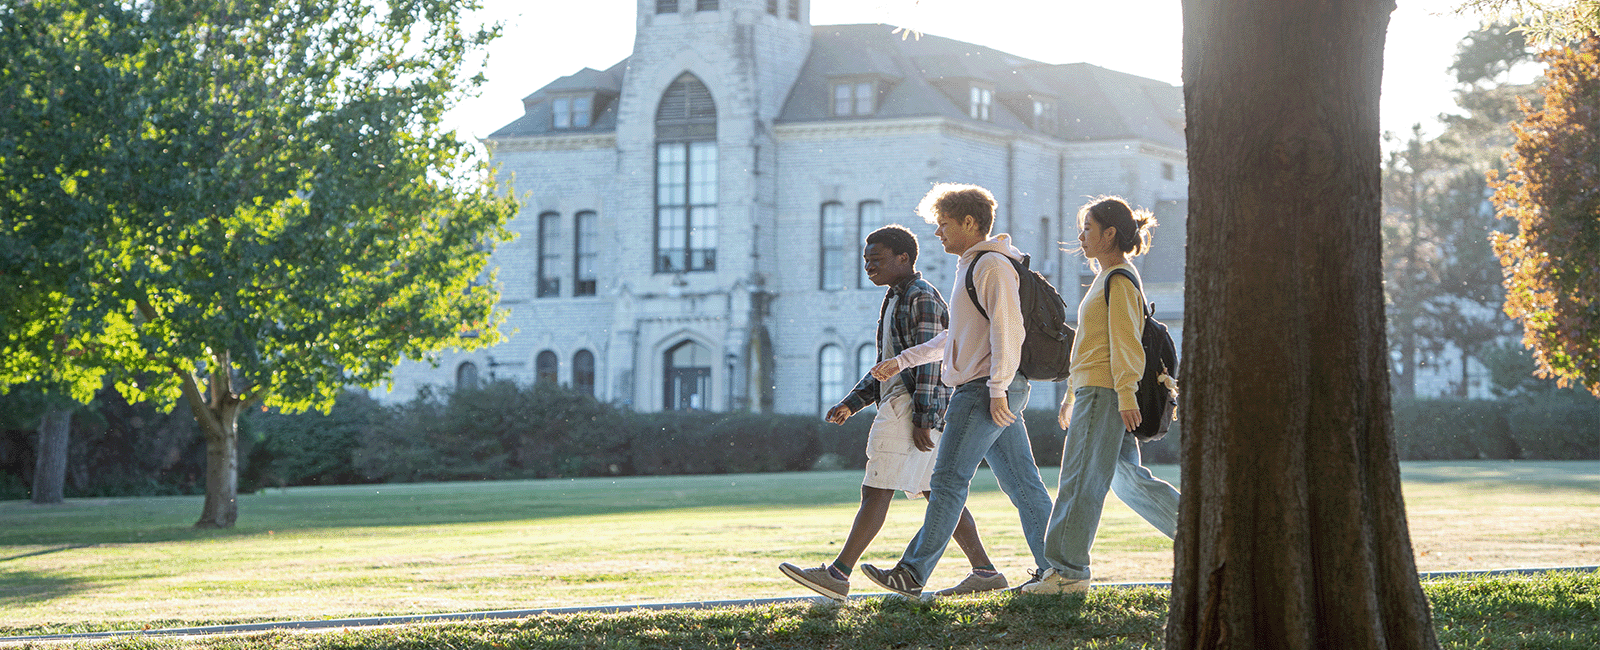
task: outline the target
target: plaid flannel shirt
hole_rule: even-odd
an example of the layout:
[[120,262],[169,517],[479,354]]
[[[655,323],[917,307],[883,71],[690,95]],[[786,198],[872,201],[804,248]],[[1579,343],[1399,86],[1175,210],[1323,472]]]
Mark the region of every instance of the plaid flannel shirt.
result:
[[[947,305],[935,288],[915,273],[910,279],[888,289],[881,307],[877,333],[880,359],[897,355],[905,349],[928,341],[948,327]],[[900,370],[900,380],[910,389],[913,406],[912,425],[917,428],[941,429],[951,389],[941,382],[941,363],[934,362]],[[868,372],[842,402],[854,412],[879,401],[881,383]],[[892,350],[881,350],[885,324],[881,316],[885,307],[898,298],[889,324]]]

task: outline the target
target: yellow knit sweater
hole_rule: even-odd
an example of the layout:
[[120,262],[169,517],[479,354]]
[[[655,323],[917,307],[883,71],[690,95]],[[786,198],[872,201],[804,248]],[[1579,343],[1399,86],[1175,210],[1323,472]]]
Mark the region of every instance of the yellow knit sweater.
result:
[[1072,351],[1070,386],[1073,391],[1084,386],[1112,388],[1118,395],[1120,410],[1138,409],[1135,395],[1137,383],[1143,372],[1145,360],[1141,342],[1143,311],[1143,296],[1125,277],[1118,277],[1111,286],[1109,311],[1106,299],[1106,280],[1110,271],[1119,268],[1127,269],[1138,278],[1138,271],[1130,264],[1122,264],[1101,270],[1085,293],[1078,309],[1078,325]]

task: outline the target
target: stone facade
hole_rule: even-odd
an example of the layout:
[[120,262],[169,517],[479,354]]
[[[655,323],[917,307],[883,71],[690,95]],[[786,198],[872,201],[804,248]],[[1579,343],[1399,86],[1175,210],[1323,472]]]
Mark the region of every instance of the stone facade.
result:
[[[592,390],[598,398],[644,411],[683,408],[818,414],[843,396],[869,363],[883,290],[866,282],[859,269],[861,240],[876,226],[900,222],[923,240],[919,269],[947,295],[954,263],[912,210],[933,182],[950,181],[980,184],[995,193],[999,207],[994,231],[1008,233],[1075,306],[1087,267],[1080,256],[1062,250],[1076,244],[1075,210],[1090,197],[1113,193],[1156,212],[1155,251],[1139,262],[1160,317],[1181,340],[1183,223],[1187,200],[1179,89],[1168,85],[1083,64],[1063,66],[1027,61],[991,49],[932,36],[906,42],[884,25],[809,26],[806,0],[721,0],[705,10],[698,0],[640,0],[634,53],[609,71],[584,70],[543,87],[525,100],[526,115],[487,138],[500,177],[524,202],[511,227],[518,239],[499,246],[492,259],[502,291],[506,340],[492,349],[442,355],[438,365],[409,361],[397,369],[389,400],[409,399],[422,385],[449,385],[487,375],[531,382],[541,375]],[[694,187],[714,191],[713,206],[690,207],[689,241],[714,241],[712,269],[681,268],[667,227],[675,173],[690,177],[687,203],[696,204]],[[715,108],[714,125],[673,122],[677,97],[694,96],[696,81]],[[579,295],[579,275],[593,273],[593,295]],[[680,142],[692,142],[683,170],[674,162]],[[1053,408],[1049,387],[1029,407]],[[824,228],[827,215],[842,215],[843,231]],[[588,225],[585,249],[575,239],[582,218]],[[695,164],[714,154],[714,182],[703,186],[713,167]],[[836,94],[867,88],[841,105]],[[991,91],[981,108],[971,88]]]

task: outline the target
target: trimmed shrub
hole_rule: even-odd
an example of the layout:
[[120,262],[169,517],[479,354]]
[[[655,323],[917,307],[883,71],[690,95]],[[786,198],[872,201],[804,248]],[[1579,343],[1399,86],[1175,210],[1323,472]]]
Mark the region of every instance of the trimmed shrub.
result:
[[1575,391],[1557,391],[1529,399],[1513,407],[1508,416],[1511,437],[1521,450],[1521,458],[1545,460],[1600,460],[1600,401],[1586,394]]
[[1521,457],[1518,445],[1513,439],[1505,416],[1507,408],[1503,402],[1455,398],[1432,399],[1396,399],[1393,403],[1393,421],[1398,454],[1401,460],[1509,459]]
[[383,406],[362,392],[344,391],[328,414],[313,412],[287,414],[276,411],[252,414],[240,420],[250,423],[259,440],[242,463],[240,482],[241,491],[251,491],[268,486],[350,484],[364,482],[352,463],[352,456],[364,432],[385,417]]

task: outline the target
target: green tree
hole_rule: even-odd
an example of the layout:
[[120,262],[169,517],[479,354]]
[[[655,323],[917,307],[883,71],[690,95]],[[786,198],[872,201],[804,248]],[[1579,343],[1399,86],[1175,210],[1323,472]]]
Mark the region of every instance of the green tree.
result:
[[1537,96],[1535,85],[1513,83],[1509,71],[1532,57],[1519,32],[1504,24],[1487,26],[1464,37],[1451,69],[1462,85],[1455,96],[1462,113],[1441,115],[1446,127],[1441,135],[1427,139],[1416,125],[1403,147],[1391,152],[1384,169],[1384,230],[1386,287],[1390,333],[1396,365],[1394,381],[1397,396],[1415,396],[1416,370],[1449,348],[1459,355],[1460,378],[1453,382],[1455,395],[1468,395],[1470,359],[1481,359],[1481,352],[1511,333],[1509,324],[1499,312],[1503,299],[1499,264],[1487,243],[1497,224],[1487,200],[1486,173],[1503,165],[1501,157],[1515,139],[1509,127],[1518,97]]
[[32,499],[39,504],[62,502],[71,414],[78,404],[87,403],[102,384],[101,372],[119,347],[125,352],[133,331],[125,321],[88,330],[69,321],[73,282],[84,274],[83,251],[93,246],[95,221],[110,208],[116,188],[134,181],[122,166],[108,163],[122,144],[115,136],[132,131],[132,113],[114,99],[133,91],[132,58],[140,47],[133,30],[138,17],[114,4],[78,1],[5,5],[0,14],[0,128],[0,286],[0,394],[17,384],[33,396],[30,410],[38,422],[39,440]]
[[[377,8],[357,0],[156,0],[138,6],[137,23],[124,32],[139,46],[130,61],[137,87],[124,96],[104,97],[134,114],[131,130],[102,135],[111,145],[103,157],[87,160],[77,186],[94,185],[94,169],[124,169],[137,181],[93,190],[108,197],[87,221],[83,262],[66,276],[65,328],[127,345],[102,355],[118,363],[92,366],[110,374],[129,399],[186,400],[195,414],[207,445],[206,501],[197,526],[228,527],[237,519],[238,416],[248,406],[327,410],[342,387],[379,385],[402,357],[426,359],[448,346],[471,348],[496,342],[495,293],[483,274],[489,248],[510,234],[503,228],[516,203],[497,192],[466,142],[439,127],[443,112],[483,80],[462,78],[463,61],[497,33],[464,30],[459,18],[477,4],[432,0],[398,0]],[[63,93],[93,95],[98,89],[69,82]]]
[[1533,349],[1540,377],[1555,377],[1562,386],[1577,384],[1600,397],[1600,194],[1593,191],[1600,183],[1600,76],[1600,36],[1593,33],[1575,44],[1547,51],[1541,57],[1547,64],[1541,109],[1524,102],[1525,121],[1513,127],[1517,138],[1506,179],[1490,176],[1499,217],[1516,223],[1516,234],[1497,234],[1492,245],[1506,272],[1505,313],[1523,324],[1523,343]]

